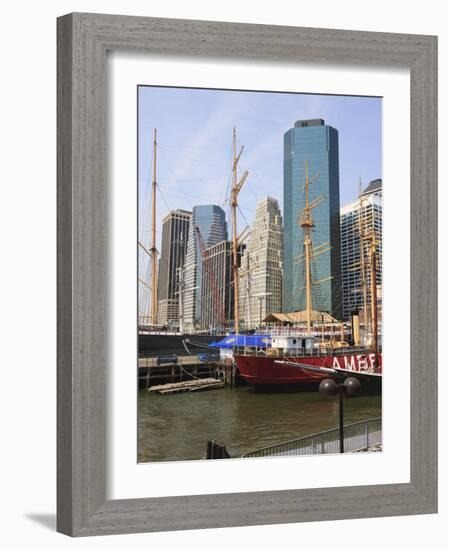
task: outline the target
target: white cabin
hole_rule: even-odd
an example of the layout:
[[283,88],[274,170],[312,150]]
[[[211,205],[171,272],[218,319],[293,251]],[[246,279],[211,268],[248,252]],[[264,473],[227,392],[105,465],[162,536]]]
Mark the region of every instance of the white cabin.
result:
[[289,335],[287,336],[272,336],[272,343],[271,347],[277,349],[289,350],[296,351],[308,351],[314,348],[314,336]]

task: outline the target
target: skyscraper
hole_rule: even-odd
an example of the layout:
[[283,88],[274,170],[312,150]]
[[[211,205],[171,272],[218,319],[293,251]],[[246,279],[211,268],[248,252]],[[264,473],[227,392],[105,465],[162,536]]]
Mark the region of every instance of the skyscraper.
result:
[[305,205],[305,173],[307,164],[310,178],[309,202],[316,200],[319,204],[312,211],[315,224],[312,233],[312,244],[314,252],[311,265],[313,285],[312,306],[314,310],[327,312],[337,318],[341,318],[341,300],[340,227],[339,164],[338,131],[325,123],[322,119],[298,120],[294,126],[284,134],[284,266],[283,289],[283,311],[288,312],[306,309],[305,276],[305,264],[303,255],[303,233],[299,224],[301,212]]
[[[205,256],[203,260],[202,269],[201,300],[201,328],[206,329],[220,327],[227,327],[231,326],[234,319],[234,290],[232,264],[232,242],[225,240],[205,249]],[[241,258],[246,245],[242,244],[237,247],[237,265],[240,266]]]
[[202,255],[197,236],[197,227],[200,232],[206,248],[210,247],[224,240],[227,240],[227,226],[225,217],[225,213],[222,208],[216,205],[200,205],[193,208],[192,219],[190,226],[186,259],[185,273],[184,278],[184,301],[183,312],[186,329],[192,330],[200,326],[201,318],[201,296],[202,274]]
[[163,220],[162,227],[161,253],[159,263],[158,294],[158,324],[177,324],[179,316],[178,268],[184,268],[187,246],[187,241],[192,214],[190,211],[178,210],[169,212]]
[[[353,310],[359,310],[363,318],[364,311],[363,278],[360,235],[362,231],[367,238],[374,230],[376,240],[377,260],[377,286],[381,287],[382,279],[382,179],[377,179],[372,181],[361,194],[360,198],[341,208],[341,250],[343,305],[343,319],[348,320]],[[369,317],[370,289],[370,284],[368,254],[369,239],[365,238],[364,246],[365,280],[368,321]],[[377,289],[378,298],[381,298],[381,288]]]
[[240,316],[242,326],[248,329],[258,326],[268,313],[280,312],[282,307],[282,290],[283,234],[282,219],[278,201],[271,197],[266,197],[257,204],[255,217],[248,245],[243,255],[239,272],[240,278],[239,292]]

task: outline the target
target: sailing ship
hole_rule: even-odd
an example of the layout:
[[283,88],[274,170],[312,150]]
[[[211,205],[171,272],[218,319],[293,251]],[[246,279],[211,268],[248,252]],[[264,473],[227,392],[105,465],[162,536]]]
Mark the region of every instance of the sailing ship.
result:
[[[361,269],[365,270],[365,243],[367,239],[370,271],[371,315],[371,334],[369,339],[366,332],[362,342],[358,311],[352,317],[352,343],[345,342],[345,334],[342,329],[339,338],[324,339],[314,321],[321,315],[312,309],[312,273],[311,266],[313,255],[312,231],[315,226],[312,211],[320,201],[316,198],[312,203],[309,199],[309,182],[307,162],[305,168],[305,206],[301,212],[300,225],[303,231],[303,244],[305,267],[306,308],[302,316],[305,321],[305,330],[293,327],[276,327],[263,334],[266,345],[262,346],[259,341],[253,344],[243,338],[236,338],[233,350],[233,358],[243,379],[255,386],[285,386],[289,385],[310,386],[319,384],[324,378],[352,376],[362,379],[364,388],[377,390],[381,387],[382,373],[382,355],[379,344],[378,333],[377,298],[377,262],[376,239],[374,231],[367,235],[361,232]],[[361,281],[363,287],[365,332],[367,328],[366,280],[364,272]]]
[[[163,355],[169,353],[183,354],[201,351],[218,338],[229,333],[232,327],[232,332],[239,333],[238,296],[238,290],[234,294],[234,319],[233,326],[225,326],[224,322],[219,329],[185,331],[184,320],[184,293],[186,292],[183,267],[179,267],[177,271],[179,312],[177,326],[163,326],[158,321],[158,252],[156,242],[156,202],[158,185],[157,180],[157,130],[154,128],[152,177],[151,194],[151,240],[148,247],[139,239],[138,244],[144,254],[148,256],[150,278],[139,277],[139,284],[149,295],[146,314],[139,314],[138,340],[139,354],[148,356]],[[234,126],[233,135],[232,186],[230,199],[232,232],[231,253],[231,276],[233,289],[238,289],[239,249],[245,237],[246,230],[241,235],[237,235],[237,219],[238,197],[248,175],[248,171],[244,172],[242,176],[238,178],[238,164],[244,148],[243,145],[237,155],[237,141],[236,130]],[[207,259],[206,244],[201,234],[200,228],[196,226],[193,235],[197,239],[203,262]],[[214,274],[210,273],[208,283],[218,294],[220,289],[215,289]]]
[[149,280],[139,275],[139,285],[148,295],[147,300],[142,299],[145,305],[139,304],[139,309],[148,308],[144,315],[140,310],[138,328],[138,346],[139,354],[145,356],[154,356],[170,354],[182,354],[191,353],[197,350],[203,350],[205,346],[217,339],[217,334],[209,334],[205,331],[186,332],[184,329],[182,308],[183,304],[182,294],[184,290],[183,273],[182,269],[178,269],[179,322],[178,326],[167,326],[158,322],[158,252],[156,240],[156,205],[158,184],[157,179],[157,153],[158,149],[157,136],[157,131],[155,127],[153,141],[153,156],[151,194],[151,236],[150,245],[146,246],[140,238],[138,244],[144,254],[148,255],[149,265]]

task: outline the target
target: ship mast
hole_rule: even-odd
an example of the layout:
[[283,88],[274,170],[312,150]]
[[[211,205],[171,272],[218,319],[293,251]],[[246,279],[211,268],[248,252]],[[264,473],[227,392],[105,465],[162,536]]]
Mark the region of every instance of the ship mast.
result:
[[153,326],[157,324],[157,262],[156,233],[156,191],[157,187],[156,174],[156,162],[157,140],[157,131],[155,127],[154,131],[153,152],[153,170],[152,193],[152,218],[151,241],[151,245],[150,249],[152,266],[151,277],[151,317]]
[[184,292],[185,288],[184,275],[184,268],[181,266],[177,268],[178,282],[178,301],[179,323],[179,332],[182,333],[184,332]]
[[367,292],[366,277],[365,254],[365,245],[366,235],[363,217],[363,200],[362,195],[361,178],[359,181],[359,226],[360,258],[360,274],[361,278],[362,300],[363,315],[365,326],[365,332],[367,331],[368,323],[368,307]]
[[231,193],[231,198],[230,202],[231,206],[232,226],[232,264],[234,295],[234,330],[237,335],[239,332],[239,301],[238,268],[238,242],[239,240],[237,236],[237,217],[238,195],[248,175],[248,171],[245,171],[241,179],[238,182],[237,166],[244,147],[242,146],[238,155],[237,154],[237,147],[236,130],[234,126],[233,131],[233,166],[232,171],[233,177],[232,179],[233,183]]
[[312,245],[311,236],[311,231],[314,226],[309,199],[309,188],[308,163],[306,160],[305,167],[305,206],[302,213],[302,216],[300,225],[303,230],[304,234],[305,269],[306,273],[306,304],[307,326],[308,331],[311,332],[312,304],[312,289],[311,266],[311,249]]
[[251,291],[250,267],[249,262],[250,262],[249,251],[246,255],[247,259],[247,263],[246,267],[247,271],[246,292],[247,310],[247,318],[246,327],[248,330],[251,326],[251,309],[250,305]]
[[378,341],[378,322],[377,299],[377,260],[376,239],[376,235],[373,228],[370,235],[370,277],[371,309],[372,331],[372,340],[371,344],[372,352],[375,353],[376,361],[376,367],[377,365]]
[[306,159],[305,166],[305,206],[301,211],[299,225],[303,229],[304,239],[303,243],[304,247],[305,267],[306,310],[307,330],[310,332],[312,328],[312,314],[313,310],[312,295],[312,285],[321,283],[330,278],[329,277],[313,283],[311,270],[312,262],[312,258],[331,249],[326,247],[330,243],[322,243],[313,253],[311,234],[312,230],[315,226],[312,214],[312,210],[320,204],[325,198],[323,194],[310,202],[309,197],[309,191],[310,185],[320,174],[316,174],[312,179],[309,179],[308,170],[308,162]]

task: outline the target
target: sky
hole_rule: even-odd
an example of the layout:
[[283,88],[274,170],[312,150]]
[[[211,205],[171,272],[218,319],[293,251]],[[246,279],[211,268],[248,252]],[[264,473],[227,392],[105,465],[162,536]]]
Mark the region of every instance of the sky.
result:
[[170,210],[181,209],[190,210],[196,204],[219,204],[225,211],[229,222],[229,194],[232,164],[232,131],[236,127],[238,148],[245,145],[239,165],[239,174],[248,169],[249,175],[239,197],[239,227],[251,226],[257,202],[268,194],[277,199],[283,212],[283,134],[294,126],[295,120],[321,118],[339,131],[340,201],[341,207],[358,197],[358,183],[360,177],[365,188],[371,180],[382,177],[381,140],[381,98],[289,93],[238,91],[140,86],[138,92],[139,234],[144,243],[149,243],[149,202],[153,165],[153,131],[157,127],[157,179],[159,189],[157,199],[157,238],[159,251],[162,219]]

